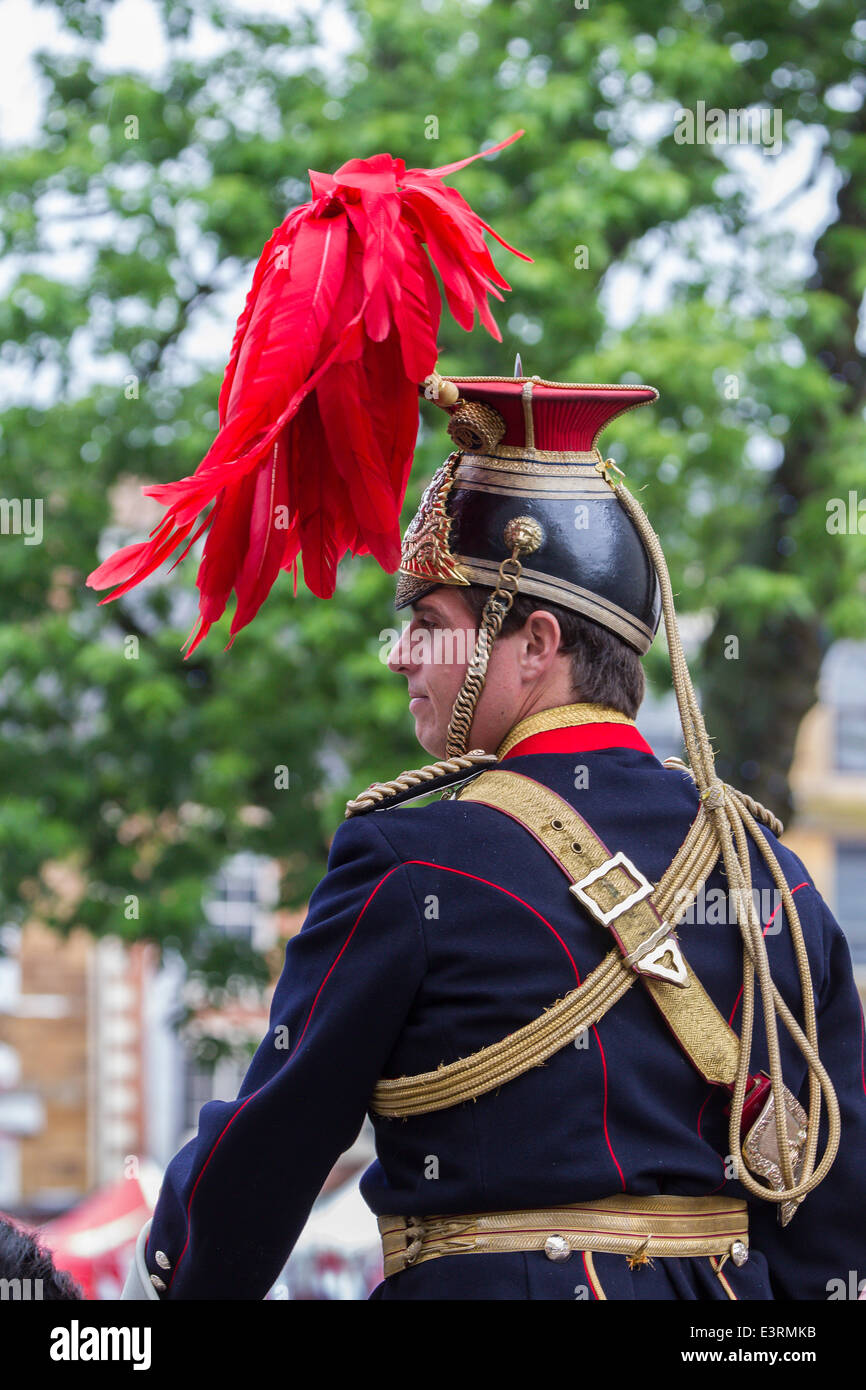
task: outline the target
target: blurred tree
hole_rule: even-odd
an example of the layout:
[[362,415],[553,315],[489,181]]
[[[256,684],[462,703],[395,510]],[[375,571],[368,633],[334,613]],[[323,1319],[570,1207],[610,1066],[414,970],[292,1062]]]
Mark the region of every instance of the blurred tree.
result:
[[[252,266],[273,226],[309,192],[305,173],[385,149],[418,166],[440,165],[526,127],[519,144],[454,176],[455,186],[535,263],[496,256],[515,289],[498,313],[504,346],[443,320],[441,365],[447,372],[508,373],[517,347],[526,371],[561,380],[648,380],[662,391],[659,405],[619,421],[605,440],[664,540],[680,608],[713,616],[696,670],[722,774],[786,814],[794,732],[813,700],[821,654],[831,636],[866,636],[865,538],[827,529],[830,504],[862,486],[863,361],[857,338],[864,274],[866,28],[854,3],[641,4],[636,0],[574,9],[533,0],[348,0],[341,11],[310,4],[279,20],[256,17],[219,0],[152,0],[154,43],[165,51],[157,74],[103,64],[100,48],[113,0],[42,0],[64,32],[37,57],[45,108],[34,140],[2,152],[0,231],[10,289],[0,310],[0,360],[9,388],[1,436],[3,498],[42,501],[43,537],[0,533],[0,909],[8,921],[37,910],[50,923],[175,942],[190,956],[201,929],[201,889],[226,855],[243,847],[281,860],[284,902],[301,902],[319,878],[346,793],[420,761],[402,686],[383,670],[379,633],[395,623],[392,580],[368,560],[344,564],[337,600],[322,603],[281,579],[251,628],[224,654],[218,628],[188,663],[178,653],[195,615],[194,559],[104,607],[82,581],[100,557],[148,532],[162,514],[138,489],[192,473],[213,437],[220,376]],[[783,113],[783,154],[674,139],[678,109],[776,107]],[[779,221],[824,189],[829,221],[807,246]],[[422,433],[406,514],[446,446],[436,419]],[[781,160],[791,177],[784,206],[756,208]],[[630,285],[635,303],[618,329],[605,310]],[[656,683],[669,684],[662,638],[646,663]],[[650,309],[661,276],[664,308]]]

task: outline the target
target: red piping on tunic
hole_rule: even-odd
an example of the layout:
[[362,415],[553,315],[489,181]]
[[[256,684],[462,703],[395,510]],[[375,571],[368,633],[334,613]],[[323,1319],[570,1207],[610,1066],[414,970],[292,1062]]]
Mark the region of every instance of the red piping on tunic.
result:
[[[361,909],[350,932],[323,980],[313,1001],[303,1029],[296,1045],[286,1062],[288,1062],[300,1046],[320,997],[326,983],[346,949],[364,913],[379,889],[396,870],[411,864],[439,869],[444,872],[453,872],[472,878],[513,898],[544,923],[557,939],[568,957],[578,984],[580,980],[575,962],[566,944],[548,921],[534,908],[517,895],[499,885],[470,873],[427,861],[413,860],[394,865],[375,885]],[[189,1244],[190,1215],[192,1202],[199,1184],[214,1153],[231,1126],[242,1112],[246,1105],[258,1095],[264,1086],[249,1096],[230,1119],[214,1143],[196,1180],[188,1200],[186,1217],[188,1230],[187,1239],[179,1257],[169,1285],[170,1289],[176,1277]],[[611,1155],[622,1179],[622,1171],[611,1146],[607,1131],[606,1117],[607,1103],[607,1072],[602,1049],[602,1062],[604,1074],[604,1124],[606,1138]]]
[[593,1296],[593,1301],[599,1301],[597,1292],[596,1292],[593,1281],[590,1275],[586,1260],[586,1252],[582,1250],[581,1254],[588,1284]]
[[[249,1102],[253,1100],[268,1083],[264,1083],[260,1088],[245,1099],[243,1103],[229,1120],[215,1141],[201,1169],[188,1199],[186,1216],[188,1232],[186,1241],[177,1262],[169,1285],[170,1289],[176,1277],[189,1244],[190,1234],[190,1217],[191,1207],[196,1191],[209,1163],[225,1135]],[[303,1031],[287,1062],[297,1049],[303,1037],[325,983],[330,976],[352,937],[367,907],[384,882],[402,865],[397,863],[376,884],[359,912],[354,924],[343,945],[328,971],[315,997]]]

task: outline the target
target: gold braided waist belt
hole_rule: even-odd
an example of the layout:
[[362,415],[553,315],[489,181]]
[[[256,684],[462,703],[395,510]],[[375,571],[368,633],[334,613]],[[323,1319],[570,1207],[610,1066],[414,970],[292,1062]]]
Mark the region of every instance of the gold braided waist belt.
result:
[[637,1265],[652,1257],[730,1256],[738,1266],[748,1258],[748,1214],[745,1200],[715,1197],[639,1196],[623,1195],[545,1209],[420,1218],[382,1215],[378,1218],[386,1277],[443,1255],[541,1250],[553,1261],[567,1260],[574,1251],[593,1251],[622,1254]]

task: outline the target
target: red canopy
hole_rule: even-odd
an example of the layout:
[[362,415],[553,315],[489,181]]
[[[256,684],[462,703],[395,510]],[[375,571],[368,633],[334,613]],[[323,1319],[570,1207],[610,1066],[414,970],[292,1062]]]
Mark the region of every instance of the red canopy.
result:
[[52,1252],[56,1268],[69,1273],[81,1287],[88,1300],[113,1300],[119,1297],[131,1262],[135,1241],[142,1226],[152,1214],[161,1178],[159,1169],[147,1160],[138,1163],[138,1173],[98,1190],[69,1211],[32,1232],[40,1243]]

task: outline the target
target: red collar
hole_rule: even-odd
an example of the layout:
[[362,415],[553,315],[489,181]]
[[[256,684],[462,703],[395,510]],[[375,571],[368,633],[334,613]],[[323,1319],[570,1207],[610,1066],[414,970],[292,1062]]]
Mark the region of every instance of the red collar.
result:
[[[633,720],[626,720],[616,712],[601,706],[576,705],[545,711],[524,721],[526,728],[519,724],[504,741],[504,750],[500,755],[501,760],[529,754],[558,753],[572,753],[619,747],[635,749],[654,755],[653,750],[639,732]],[[597,707],[599,719],[592,717]]]

